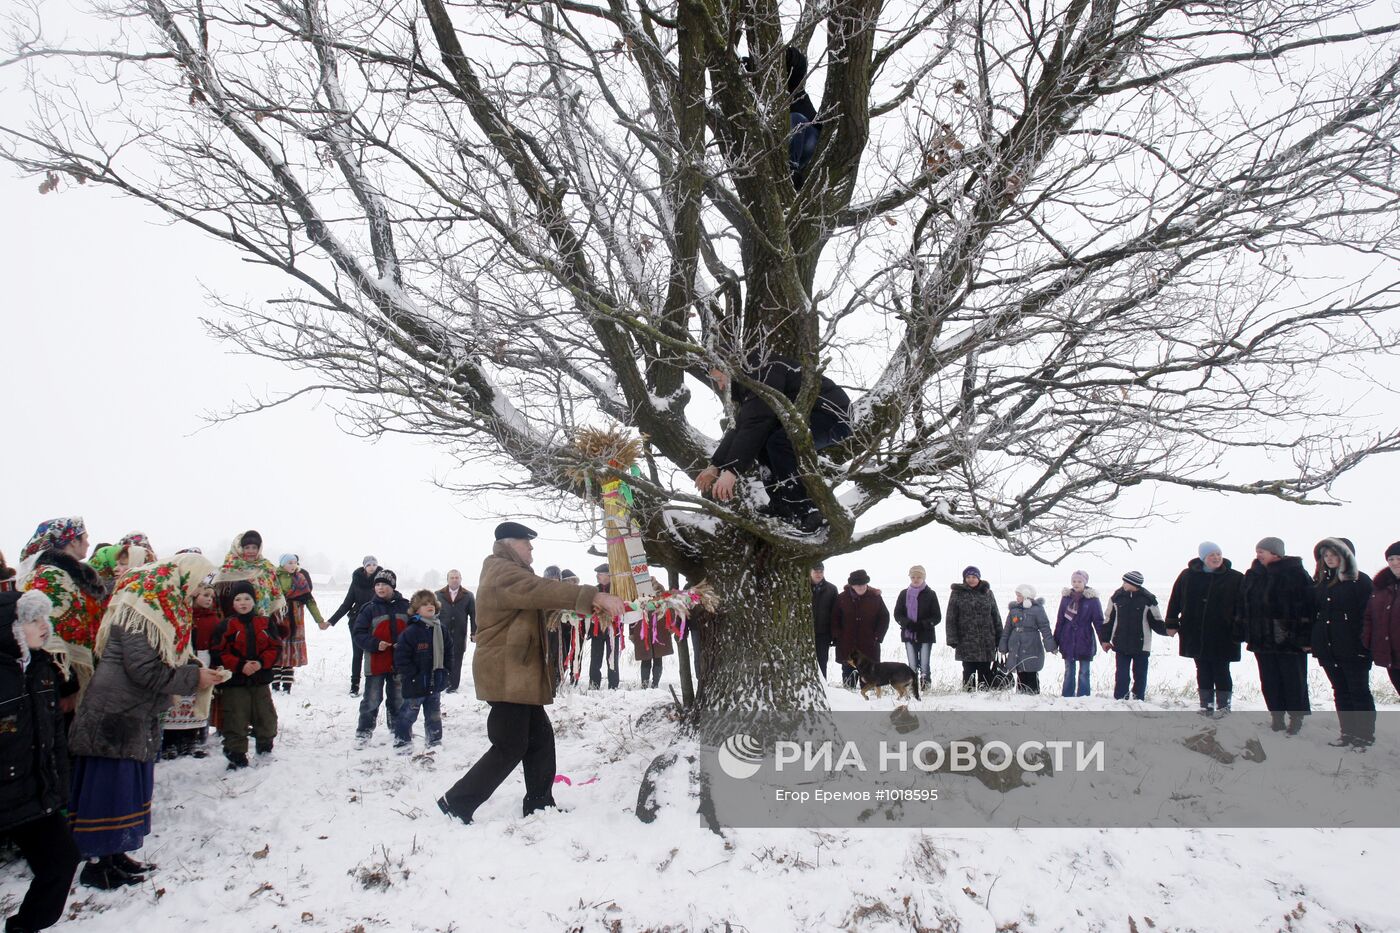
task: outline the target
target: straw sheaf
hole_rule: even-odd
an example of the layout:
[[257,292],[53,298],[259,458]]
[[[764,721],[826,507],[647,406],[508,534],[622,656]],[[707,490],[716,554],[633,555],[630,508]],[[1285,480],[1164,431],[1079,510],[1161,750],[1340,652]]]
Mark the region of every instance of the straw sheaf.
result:
[[645,436],[634,436],[622,425],[613,425],[605,428],[591,427],[580,428],[575,432],[569,447],[570,459],[574,461],[566,470],[567,475],[577,485],[599,485],[604,475],[604,468],[609,467],[624,472],[640,459]]

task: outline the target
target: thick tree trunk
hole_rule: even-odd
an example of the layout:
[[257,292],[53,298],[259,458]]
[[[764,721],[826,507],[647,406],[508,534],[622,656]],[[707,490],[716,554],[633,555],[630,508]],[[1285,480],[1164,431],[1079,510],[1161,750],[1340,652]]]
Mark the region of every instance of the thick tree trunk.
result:
[[807,560],[780,553],[734,529],[723,529],[712,551],[705,555],[706,577],[720,595],[720,610],[705,629],[701,656],[705,667],[697,700],[700,713],[743,711],[811,711],[828,709],[827,698],[816,665]]

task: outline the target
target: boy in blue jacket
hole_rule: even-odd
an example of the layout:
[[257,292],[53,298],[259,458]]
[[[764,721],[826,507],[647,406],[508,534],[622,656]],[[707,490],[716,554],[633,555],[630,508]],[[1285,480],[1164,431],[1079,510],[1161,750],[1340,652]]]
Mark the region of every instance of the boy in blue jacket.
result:
[[425,715],[425,734],[427,747],[440,746],[442,739],[440,696],[448,684],[448,669],[453,649],[451,634],[438,618],[439,603],[436,594],[424,588],[411,596],[409,623],[397,640],[394,650],[394,671],[400,683],[402,701],[395,725],[395,748],[406,750],[411,746],[413,726],[421,708]]

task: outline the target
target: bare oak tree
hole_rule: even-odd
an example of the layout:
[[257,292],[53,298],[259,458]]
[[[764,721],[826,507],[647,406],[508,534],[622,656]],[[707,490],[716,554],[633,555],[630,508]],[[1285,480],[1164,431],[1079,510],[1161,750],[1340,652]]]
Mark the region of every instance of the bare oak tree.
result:
[[[143,201],[292,280],[284,298],[216,314],[210,326],[234,346],[305,372],[300,391],[249,403],[250,410],[330,388],[357,431],[432,434],[458,456],[491,464],[472,487],[576,504],[571,433],[579,426],[620,422],[647,436],[647,467],[636,485],[653,561],[718,587],[724,608],[707,630],[701,708],[825,708],[811,657],[806,565],[937,523],[1050,562],[1132,525],[1123,490],[1154,483],[1314,502],[1366,455],[1400,446],[1400,433],[1365,434],[1326,380],[1395,344],[1400,43],[1388,5],[1348,0],[732,0],[113,0],[68,43],[46,34],[39,8],[12,20],[6,72],[33,90],[32,119],[2,128],[3,156],[50,190],[101,184]],[[756,512],[756,483],[729,505],[697,495],[691,482],[713,452],[715,403],[704,374],[715,365],[763,394],[793,441],[806,490],[830,525],[810,538]],[[796,179],[789,158],[788,46],[806,52],[819,133],[815,154]],[[853,390],[855,437],[818,455],[807,422],[822,372]],[[743,363],[754,351],[798,360],[804,381],[795,401],[753,383]],[[1274,477],[1240,479],[1265,453],[1288,464]],[[863,517],[892,500],[904,516],[878,526]]]

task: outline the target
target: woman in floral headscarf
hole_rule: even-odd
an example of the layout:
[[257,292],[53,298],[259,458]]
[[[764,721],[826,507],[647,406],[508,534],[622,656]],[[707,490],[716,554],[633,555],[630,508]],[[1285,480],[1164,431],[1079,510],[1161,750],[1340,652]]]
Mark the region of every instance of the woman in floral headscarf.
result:
[[321,630],[328,629],[314,597],[312,582],[307,571],[300,567],[298,554],[285,554],[279,559],[278,582],[287,604],[282,650],[273,673],[272,690],[290,693],[294,680],[294,668],[307,665],[308,660],[305,631],[305,616],[308,611]]
[[145,548],[137,545],[120,545],[114,564],[114,570],[113,591],[119,585],[123,576],[130,571],[155,560],[154,555],[150,554]]
[[115,582],[116,574],[115,570],[117,557],[122,548],[117,545],[104,545],[94,550],[87,562],[98,574],[106,586],[110,588]]
[[233,614],[231,588],[233,583],[247,581],[253,585],[255,593],[254,614],[268,618],[282,630],[286,601],[278,581],[278,570],[271,562],[261,556],[262,537],[256,530],[249,530],[235,538],[222,566],[215,576],[214,586],[219,599],[220,612],[226,617]]
[[147,535],[140,532],[131,532],[120,539],[118,543],[118,547],[136,546],[143,548],[147,555],[147,561],[157,561],[158,557]]
[[126,854],[139,848],[150,831],[155,759],[161,744],[161,715],[171,706],[172,696],[200,692],[207,695],[223,676],[198,664],[192,644],[192,601],[213,565],[200,555],[182,555],[171,561],[146,564],[122,576],[102,621],[94,649],[100,661],[68,736],[74,762],[70,808],[74,838],[87,862],[79,878],[85,885],[106,889],[139,883],[153,866],[136,861]]
[[[19,589],[43,592],[54,605],[51,621],[56,635],[65,643],[71,669],[78,679],[80,691],[84,690],[93,675],[95,662],[93,650],[107,596],[107,588],[96,571],[83,561],[88,552],[89,540],[82,517],[52,519],[42,523],[21,553],[21,561],[29,563],[32,569],[22,575]],[[65,711],[70,712],[82,697],[81,693],[64,699]]]

